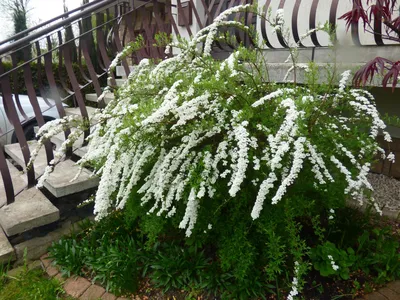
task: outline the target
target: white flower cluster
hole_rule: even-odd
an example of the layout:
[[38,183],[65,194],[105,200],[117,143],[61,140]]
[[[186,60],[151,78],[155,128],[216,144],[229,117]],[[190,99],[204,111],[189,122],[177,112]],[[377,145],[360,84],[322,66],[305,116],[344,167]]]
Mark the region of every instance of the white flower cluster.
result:
[[340,268],[339,267],[338,264],[337,266],[332,256],[330,255],[328,255],[328,259],[329,259],[333,270],[336,271]]
[[[242,85],[238,60],[244,50],[237,49],[224,61],[216,63],[214,71],[220,71],[220,77],[210,73],[210,62],[200,55],[208,55],[218,28],[224,25],[229,14],[245,10],[248,6],[230,8],[216,19],[215,23],[201,30],[188,45],[189,49],[154,66],[147,60],[142,61],[118,92],[118,97],[94,116],[100,124],[91,130],[87,154],[77,163],[82,167],[91,164],[95,169],[95,174],[101,177],[98,190],[95,197],[95,212],[99,220],[113,209],[122,209],[134,194],[138,196],[133,200],[148,208],[148,213],[170,218],[176,215],[180,218],[179,228],[184,229],[188,237],[192,234],[205,200],[216,201],[217,189],[226,188],[226,198],[239,197],[248,184],[256,189],[256,195],[247,195],[252,204],[251,217],[257,219],[266,205],[278,205],[302,175],[304,169],[309,168],[315,188],[324,191],[341,177],[346,180],[347,186],[344,192],[362,202],[364,190],[372,188],[366,177],[371,165],[360,157],[358,152],[373,153],[380,151],[375,141],[378,134],[385,126],[377,111],[370,94],[360,90],[344,90],[349,74],[345,72],[342,77],[340,90],[330,95],[314,95],[305,87],[294,86],[290,88],[269,84],[267,91]],[[359,122],[366,122],[371,127],[366,136],[369,142],[356,149],[346,144],[346,134]],[[41,140],[64,130],[66,125],[75,121],[67,119],[54,122],[41,129]],[[75,130],[61,148],[61,152],[77,140],[81,130]],[[193,55],[193,46],[205,42],[204,54]],[[349,110],[343,116],[337,106],[343,98]],[[238,84],[221,92],[228,81]],[[327,112],[326,105],[331,104],[332,113]]]
[[291,290],[288,295],[287,300],[293,300],[295,296],[296,296],[299,294],[298,289],[298,278],[297,278],[299,270],[299,264],[297,261],[293,264],[295,264],[294,275],[293,280],[292,278],[292,283]]

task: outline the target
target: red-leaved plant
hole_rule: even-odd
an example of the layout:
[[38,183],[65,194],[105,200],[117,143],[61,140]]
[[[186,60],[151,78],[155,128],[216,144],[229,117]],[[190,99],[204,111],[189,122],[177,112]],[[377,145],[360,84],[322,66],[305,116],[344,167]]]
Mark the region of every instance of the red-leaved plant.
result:
[[[397,8],[397,0],[352,0],[353,4],[353,9],[339,18],[346,21],[346,29],[348,30],[352,24],[358,25],[359,22],[363,22],[363,26],[365,31],[379,36],[383,39],[399,42],[400,44],[400,16],[395,17],[395,13]],[[400,71],[400,61],[394,61],[381,57],[376,57],[361,68],[355,75],[353,79],[353,84],[356,86],[364,86],[368,82],[372,81],[373,76],[379,73],[383,75],[382,84],[386,88],[390,83],[393,89],[395,88],[399,79]],[[383,22],[383,28],[377,32],[376,28],[379,28]]]

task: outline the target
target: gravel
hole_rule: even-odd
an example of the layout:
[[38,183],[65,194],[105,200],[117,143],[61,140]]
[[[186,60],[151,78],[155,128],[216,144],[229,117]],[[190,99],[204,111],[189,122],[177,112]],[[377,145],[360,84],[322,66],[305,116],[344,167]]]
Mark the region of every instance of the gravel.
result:
[[388,177],[388,176],[380,174],[375,174],[371,173],[368,175],[368,179],[374,189],[373,195],[379,206],[379,207],[384,208],[391,211],[400,211],[400,181],[396,179]]

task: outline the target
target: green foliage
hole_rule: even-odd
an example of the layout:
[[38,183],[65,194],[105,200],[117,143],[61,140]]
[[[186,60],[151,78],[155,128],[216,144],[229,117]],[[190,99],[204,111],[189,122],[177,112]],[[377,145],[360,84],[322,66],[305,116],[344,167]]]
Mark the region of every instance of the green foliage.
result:
[[[338,249],[334,244],[330,242],[326,242],[325,244],[319,245],[311,250],[310,258],[313,265],[315,269],[319,271],[322,276],[338,275],[345,280],[349,279],[350,267],[352,267],[355,261],[356,261],[356,257],[353,249],[349,248],[345,250]],[[339,269],[335,271],[332,266],[332,261],[328,256],[332,256],[334,261],[338,265]]]
[[26,250],[25,248],[24,257],[24,265],[18,268],[20,269],[14,276],[9,275],[10,265],[1,265],[0,270],[0,299],[5,300],[44,300],[73,299],[64,295],[65,293],[59,281],[53,278],[48,278],[44,271],[40,268],[30,268],[26,261]]
[[400,278],[400,265],[399,240],[392,236],[390,227],[384,228],[375,228],[370,231],[364,231],[362,235],[358,237],[358,246],[356,250],[357,256],[359,258],[357,261],[357,267],[361,269],[367,274],[371,274],[375,277],[375,281],[380,284]]

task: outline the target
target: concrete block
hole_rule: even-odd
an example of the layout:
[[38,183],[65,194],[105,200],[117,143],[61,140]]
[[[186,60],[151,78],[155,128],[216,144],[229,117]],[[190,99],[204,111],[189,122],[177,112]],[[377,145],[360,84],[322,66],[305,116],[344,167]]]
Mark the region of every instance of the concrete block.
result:
[[[64,141],[65,141],[65,136],[64,132],[61,132],[51,138],[50,137],[51,142],[55,145],[56,149],[59,149]],[[72,146],[73,150],[74,150],[81,147],[83,143],[83,133]],[[75,131],[73,128],[71,131]]]
[[[116,69],[116,75],[120,77],[125,78],[127,77],[127,74],[125,72],[125,68],[122,66],[117,66]],[[130,72],[134,71],[136,68],[136,66],[129,66]]]
[[68,195],[73,194],[99,186],[98,185],[99,181],[99,177],[91,177],[91,172],[84,168],[77,179],[71,182],[71,181],[77,174],[79,170],[79,166],[75,165],[73,161],[69,160],[65,160],[56,165],[53,172],[51,173],[49,177],[44,183],[44,187],[56,197],[59,198]]
[[[14,144],[4,145],[5,152],[20,166],[26,171],[26,167],[21,148],[18,142]],[[45,149],[46,148],[42,147],[39,152],[34,163],[35,174],[36,176],[37,177],[43,174],[45,169],[47,165],[47,158],[46,154]],[[37,141],[28,141],[28,146],[30,150],[31,151],[35,149],[37,144]]]
[[[81,112],[79,107],[73,107],[71,108],[65,108],[65,111],[66,115],[81,115]],[[86,106],[86,107],[88,114],[89,118],[91,118],[91,117],[94,113],[97,108],[93,108],[93,107]]]
[[[126,79],[115,79],[116,81],[117,86],[119,87],[123,85],[125,83]],[[111,80],[108,79],[107,82],[108,86],[109,86],[113,85],[111,84]]]
[[0,209],[0,224],[4,230],[8,237],[38,227],[55,222],[59,219],[59,211],[40,191],[35,188],[31,188],[23,191],[16,198],[15,202]]
[[23,264],[23,258],[24,250],[27,249],[27,260],[34,260],[38,259],[48,252],[48,248],[50,247],[53,242],[60,240],[63,236],[71,234],[73,232],[77,233],[81,231],[81,227],[79,225],[81,221],[78,222],[72,225],[70,221],[66,221],[62,226],[62,227],[57,229],[42,237],[37,237],[23,242],[14,246],[17,261],[16,264]]
[[[27,184],[27,179],[23,172],[19,171],[11,162],[7,160],[8,169],[9,169],[14,189],[14,194],[17,193],[23,189],[26,188]],[[7,202],[6,195],[4,187],[4,181],[3,183],[1,172],[0,175],[0,207],[6,205]]]
[[83,157],[87,152],[88,151],[88,147],[86,146],[82,147],[77,148],[75,151],[72,152],[79,157]]
[[0,229],[0,263],[6,263],[9,261],[15,260],[16,256],[13,248],[9,242],[8,239],[1,228]]
[[[89,101],[93,102],[98,103],[98,98],[97,94],[93,93],[91,94],[86,94],[85,97],[86,100]],[[105,104],[107,104],[112,100],[114,99],[114,94],[110,92],[111,93],[107,93],[104,97]]]

